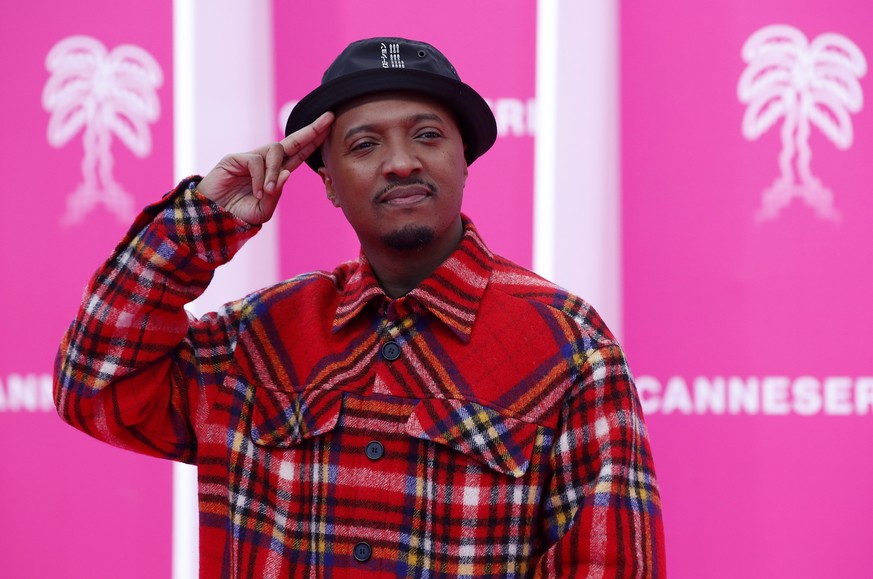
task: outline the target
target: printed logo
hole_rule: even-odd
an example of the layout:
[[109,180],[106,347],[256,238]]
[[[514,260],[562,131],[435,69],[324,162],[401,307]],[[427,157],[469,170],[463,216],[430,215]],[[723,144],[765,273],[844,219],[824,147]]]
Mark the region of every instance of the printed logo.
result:
[[405,64],[400,55],[400,47],[399,43],[389,43],[391,44],[380,43],[380,55],[382,68],[405,68]]
[[97,204],[104,204],[121,222],[128,223],[134,215],[134,200],[113,177],[112,137],[118,137],[137,157],[144,158],[150,154],[152,146],[149,124],[156,122],[160,115],[160,102],[156,91],[163,83],[163,74],[156,60],[142,48],[131,45],[121,45],[110,51],[97,39],[86,36],[71,36],[60,41],[48,52],[45,65],[50,75],[42,94],[43,108],[50,113],[47,134],[48,143],[55,148],[63,147],[82,130],[84,157],[81,164],[83,181],[67,199],[67,210],[62,222],[69,224],[80,222]]
[[757,216],[759,220],[773,219],[795,198],[801,199],[822,219],[839,220],[839,214],[834,205],[832,192],[811,172],[812,151],[809,142],[811,127],[816,126],[840,151],[850,148],[853,141],[853,130],[850,114],[862,110],[863,96],[859,79],[866,74],[867,66],[863,53],[851,40],[839,34],[827,33],[818,36],[810,43],[802,32],[788,25],[772,25],[761,28],[750,36],[742,48],[742,56],[747,65],[739,78],[738,99],[747,106],[742,123],[742,131],[745,138],[755,140],[782,119],[781,136],[782,147],[778,157],[779,175],[771,186],[763,192],[762,206]]
[[398,43],[393,43],[388,45],[391,67],[394,68],[405,68],[405,64],[400,55],[400,47]]
[[388,59],[388,51],[386,43],[380,43],[380,48],[381,52],[380,52],[382,68],[389,68]]

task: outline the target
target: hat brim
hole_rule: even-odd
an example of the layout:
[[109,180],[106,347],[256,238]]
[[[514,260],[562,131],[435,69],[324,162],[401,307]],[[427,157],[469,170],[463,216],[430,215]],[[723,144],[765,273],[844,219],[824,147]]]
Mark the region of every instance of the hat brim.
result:
[[[465,146],[465,158],[468,165],[490,148],[496,140],[497,131],[495,119],[489,106],[477,92],[463,82],[441,75],[413,69],[398,68],[394,69],[370,69],[345,75],[321,85],[303,98],[293,109],[286,124],[286,136],[309,124],[326,111],[335,111],[344,104],[361,97],[376,93],[401,91],[419,93],[442,103],[455,113]],[[307,159],[306,163],[316,171],[324,165],[319,148]]]

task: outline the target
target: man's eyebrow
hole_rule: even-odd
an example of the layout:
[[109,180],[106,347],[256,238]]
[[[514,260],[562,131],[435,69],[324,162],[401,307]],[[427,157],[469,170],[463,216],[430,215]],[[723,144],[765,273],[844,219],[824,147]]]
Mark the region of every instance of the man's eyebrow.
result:
[[[412,125],[428,121],[440,123],[445,123],[444,119],[436,113],[420,113],[401,119],[399,123],[406,125]],[[356,135],[361,133],[378,131],[381,126],[377,123],[372,123],[354,126],[348,129],[344,135],[344,139],[348,139]]]

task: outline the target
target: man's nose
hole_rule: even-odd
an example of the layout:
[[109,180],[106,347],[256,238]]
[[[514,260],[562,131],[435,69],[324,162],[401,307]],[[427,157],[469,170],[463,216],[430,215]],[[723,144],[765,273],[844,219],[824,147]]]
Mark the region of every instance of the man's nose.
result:
[[386,176],[391,175],[401,177],[405,177],[410,175],[421,169],[421,162],[410,146],[404,143],[397,143],[385,147],[385,156],[383,164],[383,172]]

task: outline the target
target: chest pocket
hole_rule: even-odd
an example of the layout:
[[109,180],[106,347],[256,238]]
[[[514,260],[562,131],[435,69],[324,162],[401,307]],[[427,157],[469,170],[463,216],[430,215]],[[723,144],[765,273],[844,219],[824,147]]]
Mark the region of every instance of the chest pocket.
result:
[[[408,435],[452,448],[500,473],[517,478],[525,475],[531,463],[539,427],[534,424],[521,421],[495,409],[474,402],[449,399],[423,399],[417,403],[405,426]],[[310,397],[263,386],[254,389],[250,436],[256,445],[277,448],[289,448],[332,430],[337,426],[342,408],[343,393],[335,391],[314,391]]]
[[426,399],[420,401],[406,424],[406,430],[409,435],[453,448],[501,473],[518,478],[526,473],[530,465],[539,426],[521,421],[494,409],[473,402],[448,399]]
[[320,391],[311,396],[301,395],[277,390],[267,387],[257,387],[254,391],[251,426],[251,438],[257,445],[281,448],[288,448],[299,444],[306,439],[314,437],[334,429],[338,422],[342,405],[342,393]]

